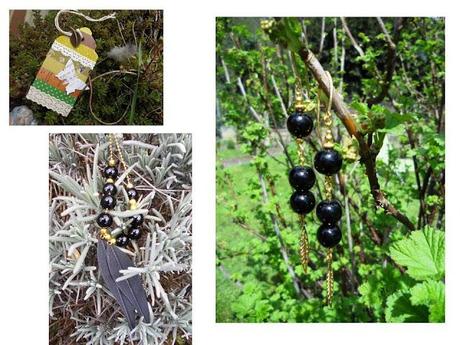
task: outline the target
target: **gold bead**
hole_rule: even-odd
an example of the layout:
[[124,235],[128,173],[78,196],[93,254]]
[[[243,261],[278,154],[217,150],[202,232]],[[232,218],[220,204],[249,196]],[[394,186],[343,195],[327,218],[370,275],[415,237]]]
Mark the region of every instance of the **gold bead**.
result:
[[130,183],[132,182],[128,183],[126,187],[128,188],[126,189],[132,189],[134,187],[132,183]]
[[129,206],[130,210],[135,210],[137,207],[137,203],[135,199],[130,199],[129,202]]
[[109,241],[108,239],[108,243],[111,245],[114,245],[116,242],[117,241],[113,238],[112,237]]
[[114,183],[113,179],[111,178],[107,178],[106,182],[109,183]]
[[103,236],[107,234],[108,232],[109,231],[105,228],[101,228],[99,232],[101,236]]
[[116,161],[112,158],[111,158],[108,163],[110,167],[111,166],[115,166],[116,165]]
[[102,237],[107,241],[111,240],[112,238],[113,237],[109,234],[107,234]]
[[329,149],[334,147],[334,143],[332,142],[326,141],[323,145],[324,148]]

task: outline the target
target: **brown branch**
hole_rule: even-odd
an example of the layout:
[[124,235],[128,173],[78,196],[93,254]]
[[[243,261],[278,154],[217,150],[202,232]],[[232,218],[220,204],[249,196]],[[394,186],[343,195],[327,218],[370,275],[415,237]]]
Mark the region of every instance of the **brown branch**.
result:
[[[361,158],[361,162],[364,164],[370,187],[376,206],[382,208],[390,215],[406,226],[410,230],[415,230],[414,224],[410,221],[408,217],[395,208],[386,198],[384,193],[380,188],[376,169],[375,154],[372,153],[365,139],[360,132],[352,114],[337,91],[333,88],[332,93],[332,106],[337,116],[345,126],[349,134],[357,139],[359,146],[359,151]],[[322,66],[312,52],[305,48],[300,48],[299,53],[306,66],[312,74],[325,94],[330,94],[330,89],[329,80],[327,75]]]
[[396,51],[396,47],[399,40],[400,34],[403,24],[403,18],[395,18],[394,23],[394,38],[392,39],[386,29],[382,19],[378,17],[377,19],[383,33],[387,42],[387,49],[386,68],[385,77],[383,81],[383,84],[378,95],[368,100],[368,107],[382,102],[388,94],[391,83],[395,69],[397,57]]
[[340,20],[341,18],[342,25],[345,32],[349,38],[353,46],[360,56],[363,57],[364,55],[364,51],[355,39],[348,27],[345,17],[341,17]]

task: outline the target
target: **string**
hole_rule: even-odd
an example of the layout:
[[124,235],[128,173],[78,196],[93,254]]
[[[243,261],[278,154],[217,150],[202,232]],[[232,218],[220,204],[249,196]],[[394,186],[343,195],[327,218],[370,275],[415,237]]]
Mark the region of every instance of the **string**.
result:
[[131,101],[130,104],[129,102],[124,112],[116,121],[112,122],[107,122],[98,117],[94,112],[93,109],[92,105],[93,93],[92,79],[90,75],[88,77],[88,84],[90,92],[89,96],[89,100],[88,105],[89,103],[89,109],[91,114],[96,120],[105,125],[113,125],[117,124],[122,121],[128,112],[129,109],[131,105]]
[[[66,36],[72,36],[72,32],[66,31],[61,28],[59,24],[59,18],[61,14],[66,13],[67,13],[83,17],[85,19],[91,22],[100,22],[111,19],[115,19],[116,18],[116,14],[115,12],[109,15],[104,16],[96,19],[86,15],[82,13],[77,10],[59,10],[55,17],[55,26],[58,31],[62,34]],[[77,31],[79,31],[78,28]]]

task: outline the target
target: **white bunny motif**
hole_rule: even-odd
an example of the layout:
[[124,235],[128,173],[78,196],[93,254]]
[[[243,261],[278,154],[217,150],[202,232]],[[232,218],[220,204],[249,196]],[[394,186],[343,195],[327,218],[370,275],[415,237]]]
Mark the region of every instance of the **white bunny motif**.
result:
[[85,90],[87,86],[85,83],[78,78],[76,73],[75,68],[73,61],[69,59],[66,64],[64,70],[63,70],[57,74],[57,78],[64,82],[66,86],[66,90],[67,94],[70,94],[77,90]]

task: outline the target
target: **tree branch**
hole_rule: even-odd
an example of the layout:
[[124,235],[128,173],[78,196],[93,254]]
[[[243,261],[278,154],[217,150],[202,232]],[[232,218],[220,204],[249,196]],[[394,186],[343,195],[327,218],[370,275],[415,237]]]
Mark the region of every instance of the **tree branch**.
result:
[[394,39],[392,40],[381,18],[378,17],[377,20],[379,24],[387,42],[387,49],[386,68],[385,77],[383,81],[383,84],[378,95],[368,100],[368,105],[369,107],[375,104],[381,103],[385,98],[388,94],[395,68],[397,55],[396,54],[396,45],[399,40],[400,34],[402,27],[403,22],[403,18],[395,18],[394,23]]
[[[386,198],[384,193],[380,188],[376,168],[375,155],[373,155],[365,139],[360,132],[352,114],[340,96],[334,88],[332,91],[332,106],[337,116],[344,125],[350,135],[357,139],[359,146],[359,151],[361,158],[361,162],[364,164],[370,187],[376,206],[382,208],[390,215],[406,226],[410,230],[415,230],[414,224],[410,221],[408,217],[395,208]],[[300,55],[308,69],[312,73],[318,84],[325,94],[330,94],[330,89],[329,80],[327,75],[322,66],[312,52],[304,47],[299,50]]]
[[363,57],[364,55],[364,51],[355,39],[348,27],[345,17],[340,17],[342,24],[343,28],[345,32],[349,38],[353,46],[360,56]]

